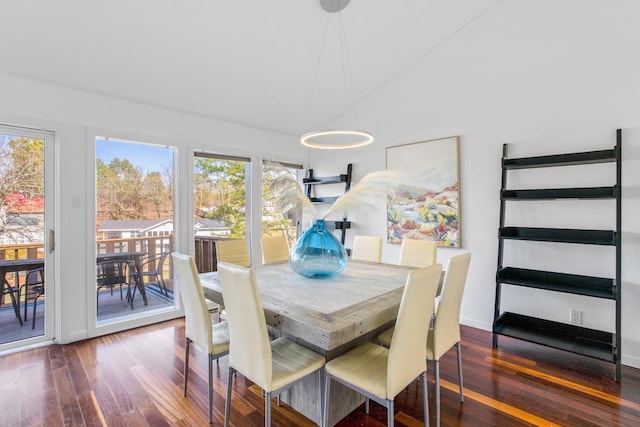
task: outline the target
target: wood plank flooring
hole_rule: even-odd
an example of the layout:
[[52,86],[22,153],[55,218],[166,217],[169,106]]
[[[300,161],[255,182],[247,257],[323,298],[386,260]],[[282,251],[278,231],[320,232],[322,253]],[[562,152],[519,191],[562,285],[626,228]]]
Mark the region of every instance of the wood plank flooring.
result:
[[[119,288],[115,288],[112,296],[109,289],[104,289],[100,293],[98,324],[122,316],[128,316],[132,314],[139,314],[147,311],[156,310],[160,308],[174,306],[171,292],[168,297],[161,294],[157,286],[153,283],[151,286],[147,285],[147,291],[148,305],[143,305],[142,299],[138,293],[135,298],[133,310],[126,300],[120,300]],[[32,330],[32,320],[33,306],[30,300],[27,307],[28,319],[21,326],[10,303],[0,306],[0,344],[11,342],[44,335],[44,306],[45,302],[41,300],[37,303],[35,328]],[[20,312],[24,315],[24,301],[21,301]]]
[[[193,351],[188,398],[182,396],[184,341],[184,321],[180,319],[68,345],[54,345],[0,357],[0,426],[207,426],[207,382],[206,355],[200,350]],[[443,426],[640,426],[640,370],[624,367],[621,384],[612,380],[614,365],[502,337],[498,351],[491,348],[491,333],[463,326],[462,338],[465,402],[461,403],[458,396],[455,349],[441,360],[441,406]],[[261,390],[239,375],[234,384],[231,421],[232,426],[263,426],[264,412]],[[421,385],[415,382],[395,399],[395,425],[400,426],[423,426]],[[371,414],[365,414],[363,405],[340,422],[338,426],[385,426],[386,410],[372,402]],[[214,424],[223,424],[227,369],[226,357],[214,369]],[[276,406],[274,401],[273,426],[309,426],[313,424],[286,405]],[[435,425],[433,376],[429,370],[430,422]]]

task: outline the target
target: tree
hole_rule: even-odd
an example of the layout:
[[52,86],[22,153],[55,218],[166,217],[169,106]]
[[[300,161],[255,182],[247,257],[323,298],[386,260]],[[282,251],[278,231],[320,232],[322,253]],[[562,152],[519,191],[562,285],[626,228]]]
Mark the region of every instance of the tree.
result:
[[245,207],[246,185],[246,163],[242,161],[227,160],[210,158],[197,158],[195,164],[196,195],[194,197],[194,203],[202,202],[209,198],[212,202],[211,206],[193,206],[197,210],[201,208],[213,208],[201,210],[208,212],[203,217],[223,221],[230,230],[230,237],[237,238],[244,238],[246,228]]
[[19,193],[27,197],[44,197],[44,139],[40,139],[24,137],[17,137],[4,142],[0,140],[0,197],[5,201],[7,194]]
[[[11,242],[26,241],[42,241],[42,223],[33,215],[42,215],[42,213],[32,209],[42,209],[44,194],[44,139],[12,136],[0,135],[0,229],[3,235],[3,241]],[[21,213],[26,206],[29,211],[29,216],[23,216]],[[7,210],[14,210],[14,215],[6,215]]]
[[144,177],[143,184],[143,191],[145,200],[152,206],[154,207],[157,219],[161,219],[166,210],[166,204],[168,197],[168,192],[166,188],[161,175],[160,172],[151,172]]
[[97,206],[99,214],[103,219],[107,218],[117,220],[146,218],[146,207],[144,202],[143,181],[141,172],[127,159],[114,158],[108,165],[98,158],[96,162],[97,192]]

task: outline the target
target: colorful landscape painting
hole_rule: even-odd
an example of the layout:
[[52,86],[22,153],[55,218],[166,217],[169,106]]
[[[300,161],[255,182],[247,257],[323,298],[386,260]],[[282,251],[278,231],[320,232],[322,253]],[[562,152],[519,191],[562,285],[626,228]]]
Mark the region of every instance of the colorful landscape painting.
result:
[[409,177],[388,187],[387,200],[387,242],[392,243],[399,243],[404,239],[421,239],[437,241],[440,247],[460,247],[459,136],[390,147],[386,149],[387,171],[402,171],[402,176]]

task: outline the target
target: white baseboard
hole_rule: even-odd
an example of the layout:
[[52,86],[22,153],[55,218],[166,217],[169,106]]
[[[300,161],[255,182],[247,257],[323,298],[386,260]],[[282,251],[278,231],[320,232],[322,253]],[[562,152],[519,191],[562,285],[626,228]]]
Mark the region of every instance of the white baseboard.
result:
[[492,324],[487,322],[482,322],[472,319],[465,318],[461,318],[460,320],[460,324],[467,326],[476,328],[482,330],[488,331],[492,331]]
[[622,365],[628,366],[633,368],[640,369],[640,357],[624,354],[623,352],[621,360]]

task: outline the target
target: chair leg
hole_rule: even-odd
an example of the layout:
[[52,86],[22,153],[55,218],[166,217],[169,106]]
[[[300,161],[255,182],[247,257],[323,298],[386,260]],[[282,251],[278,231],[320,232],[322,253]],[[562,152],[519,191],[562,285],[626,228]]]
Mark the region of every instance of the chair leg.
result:
[[167,290],[165,282],[162,276],[158,276],[158,280],[157,281],[158,283],[161,287],[160,292],[161,290],[161,295],[163,290],[164,290],[164,295],[168,297],[168,290]]
[[322,421],[323,427],[327,427],[329,422],[329,401],[330,385],[331,379],[329,375],[325,373],[324,399],[323,400],[323,412]]
[[8,287],[9,294],[10,298],[14,311],[15,314],[18,319],[21,326],[23,325],[22,318],[20,311],[19,302],[19,294],[18,296],[18,300],[17,302],[15,297],[14,292],[9,283],[5,281],[6,282],[2,285]]
[[[33,305],[32,324],[32,329],[35,329],[36,313],[36,307],[38,299],[41,295],[37,295],[34,299],[33,301]],[[26,321],[26,317],[25,315],[25,319]]]
[[426,371],[422,374],[423,380],[423,407],[424,413],[425,427],[429,427],[429,415],[428,396],[427,375]]
[[323,382],[323,369],[319,369],[318,372],[318,391],[317,389],[318,395],[318,400],[320,404],[319,407],[319,426],[323,426],[324,425],[323,420],[323,390],[322,386]]
[[272,398],[271,392],[266,391],[265,396],[265,427],[267,427],[271,426],[271,396]]
[[463,386],[463,381],[461,353],[461,344],[459,341],[456,345],[458,361],[458,373],[459,379],[460,401],[464,403]]
[[435,368],[434,367],[435,383],[435,394],[436,417],[436,426],[440,427],[440,389],[439,366],[439,360],[434,360]]
[[389,427],[393,427],[394,425],[394,401],[395,400],[391,399],[387,401],[387,426]]
[[214,355],[209,353],[208,368],[208,392],[209,414],[209,424],[213,423],[212,413],[213,399],[213,361]]
[[[28,289],[26,285],[23,285],[22,288],[24,288],[24,321],[27,321],[28,319],[27,311],[28,306],[28,302],[27,298],[28,294]],[[19,290],[18,295],[18,300],[20,299],[20,295],[21,293]]]
[[234,373],[234,369],[229,366],[228,372],[227,393],[225,407],[225,414],[224,427],[229,427],[230,412],[230,408],[232,389],[232,385]]
[[184,373],[184,395],[186,398],[187,394],[188,373],[189,361],[189,357],[190,345],[191,341],[189,338],[185,338],[185,352]]

